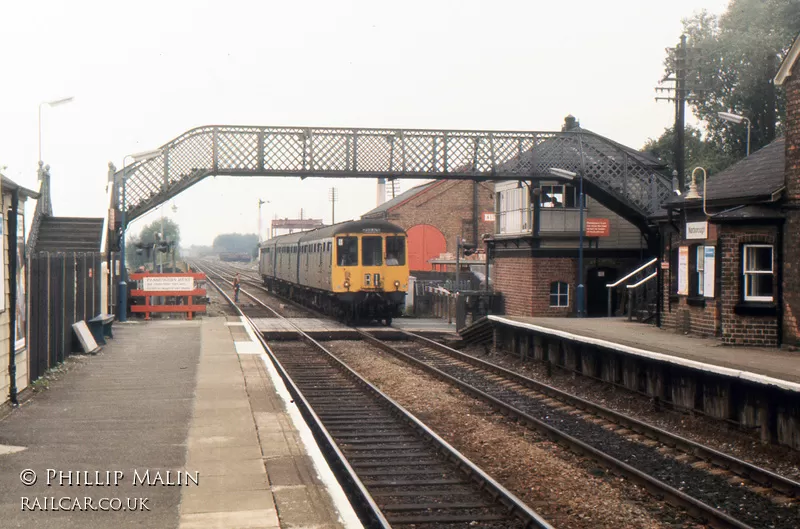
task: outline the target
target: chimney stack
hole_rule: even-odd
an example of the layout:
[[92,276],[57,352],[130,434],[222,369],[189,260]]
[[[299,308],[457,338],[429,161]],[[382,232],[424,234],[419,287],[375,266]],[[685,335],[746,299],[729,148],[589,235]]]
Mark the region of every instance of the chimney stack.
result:
[[377,206],[381,205],[385,202],[386,192],[386,182],[385,178],[381,177],[382,178],[378,178],[377,187]]
[[570,115],[565,117],[565,122],[562,128],[562,132],[570,131],[579,128],[580,124],[574,116]]

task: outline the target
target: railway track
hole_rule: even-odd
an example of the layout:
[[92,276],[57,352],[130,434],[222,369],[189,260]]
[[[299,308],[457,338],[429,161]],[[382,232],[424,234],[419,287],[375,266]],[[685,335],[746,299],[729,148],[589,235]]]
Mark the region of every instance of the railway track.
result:
[[407,333],[410,342],[400,345],[379,340],[369,333],[359,331],[362,339],[415,365],[489,403],[501,412],[542,432],[579,453],[591,457],[615,472],[643,486],[652,493],[715,527],[800,527],[800,484],[774,473],[593,403],[584,400],[495,365],[465,354],[423,337]]
[[487,402],[501,412],[539,431],[579,453],[591,457],[615,472],[643,486],[653,493],[715,527],[757,528],[800,527],[800,484],[764,469],[548,386],[411,333],[405,333],[410,341],[386,343],[365,332],[361,332],[362,339]]
[[[266,352],[278,370],[363,521],[368,527],[412,527],[426,529],[447,529],[468,526],[491,528],[551,528],[547,522],[468,460],[422,423],[337,359],[318,342],[298,329],[299,341],[269,346],[260,338]],[[244,316],[219,284],[209,277],[208,281],[238,311]],[[281,317],[265,304],[256,300],[262,309]]]

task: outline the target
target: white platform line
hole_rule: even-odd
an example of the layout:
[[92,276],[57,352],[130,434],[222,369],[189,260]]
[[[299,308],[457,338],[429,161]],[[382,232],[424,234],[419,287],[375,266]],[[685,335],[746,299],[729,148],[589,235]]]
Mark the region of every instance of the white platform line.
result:
[[600,339],[583,336],[569,332],[517,321],[489,314],[488,319],[519,328],[524,328],[535,331],[606,348],[626,353],[695,369],[766,385],[771,385],[794,392],[800,392],[800,384],[768,376],[746,371],[729,368],[637,348]]

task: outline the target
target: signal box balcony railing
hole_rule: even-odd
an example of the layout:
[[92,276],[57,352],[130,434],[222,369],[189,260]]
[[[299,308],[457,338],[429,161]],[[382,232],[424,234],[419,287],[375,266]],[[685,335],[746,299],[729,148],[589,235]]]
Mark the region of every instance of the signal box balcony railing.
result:
[[569,208],[541,208],[539,212],[539,233],[559,233],[563,232],[578,233],[580,229],[580,213],[579,209]]
[[[568,233],[575,234],[579,233],[580,221],[580,210],[576,208],[544,208],[539,209],[539,234]],[[498,212],[497,219],[498,219],[496,233],[501,235],[530,234],[533,230],[533,217],[532,210],[525,208]]]

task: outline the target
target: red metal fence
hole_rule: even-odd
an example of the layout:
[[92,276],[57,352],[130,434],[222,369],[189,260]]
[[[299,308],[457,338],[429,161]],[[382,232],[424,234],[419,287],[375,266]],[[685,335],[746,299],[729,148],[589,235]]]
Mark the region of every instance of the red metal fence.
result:
[[[181,312],[186,313],[190,321],[195,312],[206,312],[206,304],[193,304],[193,297],[206,297],[206,289],[197,288],[197,282],[206,279],[206,275],[202,273],[133,273],[129,275],[130,281],[136,281],[139,288],[132,289],[129,295],[133,298],[144,298],[144,304],[135,304],[131,306],[131,312],[145,314],[145,320],[150,320],[150,313],[172,313]],[[169,282],[169,278],[193,278],[193,288],[189,290],[180,289],[174,290],[144,290],[144,283],[147,278],[152,278],[161,282]],[[150,300],[154,297],[175,297],[175,304],[162,304],[152,305]]]

